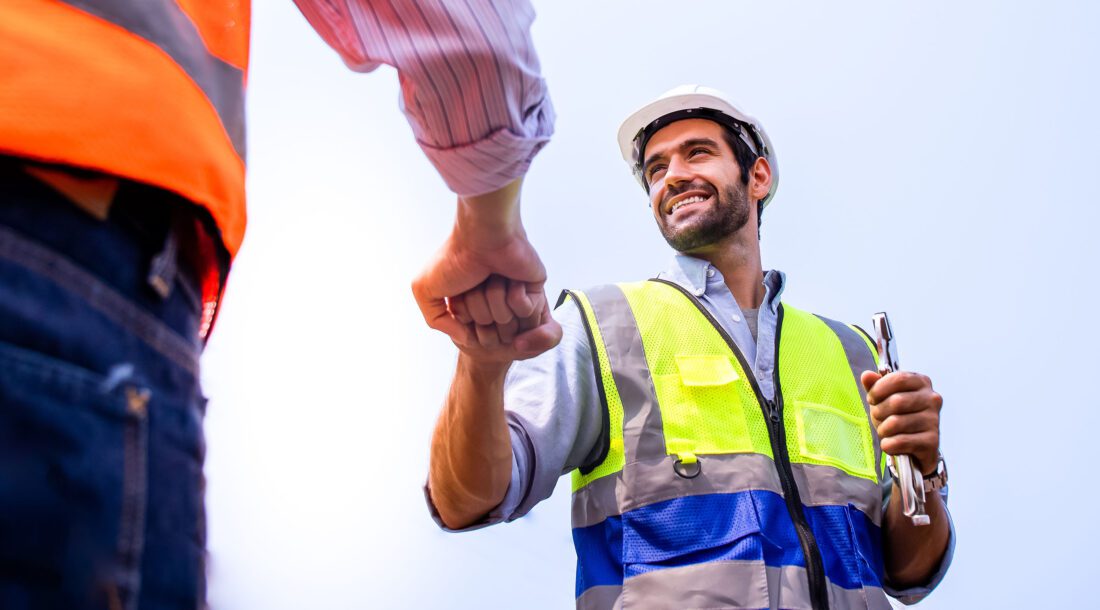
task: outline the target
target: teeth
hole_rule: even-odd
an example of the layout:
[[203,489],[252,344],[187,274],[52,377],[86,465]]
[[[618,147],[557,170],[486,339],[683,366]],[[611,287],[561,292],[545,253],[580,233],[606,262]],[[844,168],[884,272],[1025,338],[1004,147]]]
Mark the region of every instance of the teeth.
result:
[[678,202],[671,208],[670,213],[675,211],[684,205],[701,202],[705,200],[705,198],[700,196],[693,196]]

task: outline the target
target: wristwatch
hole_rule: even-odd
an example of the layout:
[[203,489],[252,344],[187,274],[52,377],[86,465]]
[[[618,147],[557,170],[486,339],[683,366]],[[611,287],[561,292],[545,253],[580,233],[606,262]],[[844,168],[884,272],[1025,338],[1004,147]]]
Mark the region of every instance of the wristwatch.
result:
[[[925,494],[938,490],[946,486],[948,481],[948,474],[945,461],[941,452],[937,457],[937,466],[935,471],[931,474],[923,476],[923,485]],[[888,469],[896,482],[902,480],[895,467],[893,460],[887,460]]]
[[937,465],[936,470],[932,473],[923,477],[924,490],[926,494],[940,489],[946,486],[948,481],[948,473],[945,461],[941,452],[937,457]]

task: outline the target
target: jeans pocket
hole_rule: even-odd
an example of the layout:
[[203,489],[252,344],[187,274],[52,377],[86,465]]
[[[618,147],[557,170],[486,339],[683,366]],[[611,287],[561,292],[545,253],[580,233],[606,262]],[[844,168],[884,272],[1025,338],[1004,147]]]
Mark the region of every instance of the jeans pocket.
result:
[[130,366],[119,366],[104,376],[47,356],[0,342],[0,499],[0,607],[132,608],[139,584],[146,504],[147,468],[147,407],[151,391],[136,380]]

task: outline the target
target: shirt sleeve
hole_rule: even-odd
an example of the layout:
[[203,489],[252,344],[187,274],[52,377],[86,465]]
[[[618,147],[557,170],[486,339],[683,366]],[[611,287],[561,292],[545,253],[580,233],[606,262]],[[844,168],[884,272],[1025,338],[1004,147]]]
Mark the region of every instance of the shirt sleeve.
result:
[[[571,299],[556,310],[554,315],[563,328],[563,338],[557,347],[534,358],[514,363],[508,373],[504,392],[506,415],[510,430],[513,458],[511,479],[504,500],[482,520],[458,531],[467,531],[517,519],[528,513],[535,505],[550,496],[561,476],[587,463],[597,452],[603,419],[602,406],[598,393],[591,350],[578,306]],[[432,502],[429,489],[425,487],[427,500],[432,516],[444,530],[453,531],[443,525]]]
[[385,63],[397,68],[401,86],[401,105],[419,144],[451,190],[463,197],[491,192],[524,175],[537,152],[548,142],[553,131],[554,113],[529,32],[535,13],[528,0],[466,0],[460,3],[441,0],[295,0],[306,19],[352,70],[368,72]]

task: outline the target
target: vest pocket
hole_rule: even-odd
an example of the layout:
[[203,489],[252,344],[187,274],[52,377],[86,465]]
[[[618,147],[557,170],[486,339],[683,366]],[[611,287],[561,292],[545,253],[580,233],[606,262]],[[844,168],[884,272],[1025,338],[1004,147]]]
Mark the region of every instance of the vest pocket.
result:
[[766,571],[760,537],[760,522],[751,492],[681,497],[651,504],[623,514],[623,560],[624,571],[623,608],[759,608],[768,606]]
[[862,412],[857,416],[831,406],[793,400],[799,455],[807,462],[834,466],[854,476],[876,480],[873,441],[866,417]]
[[669,454],[680,455],[690,453],[697,455],[752,452],[760,450],[753,441],[738,386],[744,383],[736,366],[729,355],[713,354],[694,355],[677,353],[674,358],[674,366],[664,367],[664,374],[654,373],[653,378],[660,408],[667,450]]

